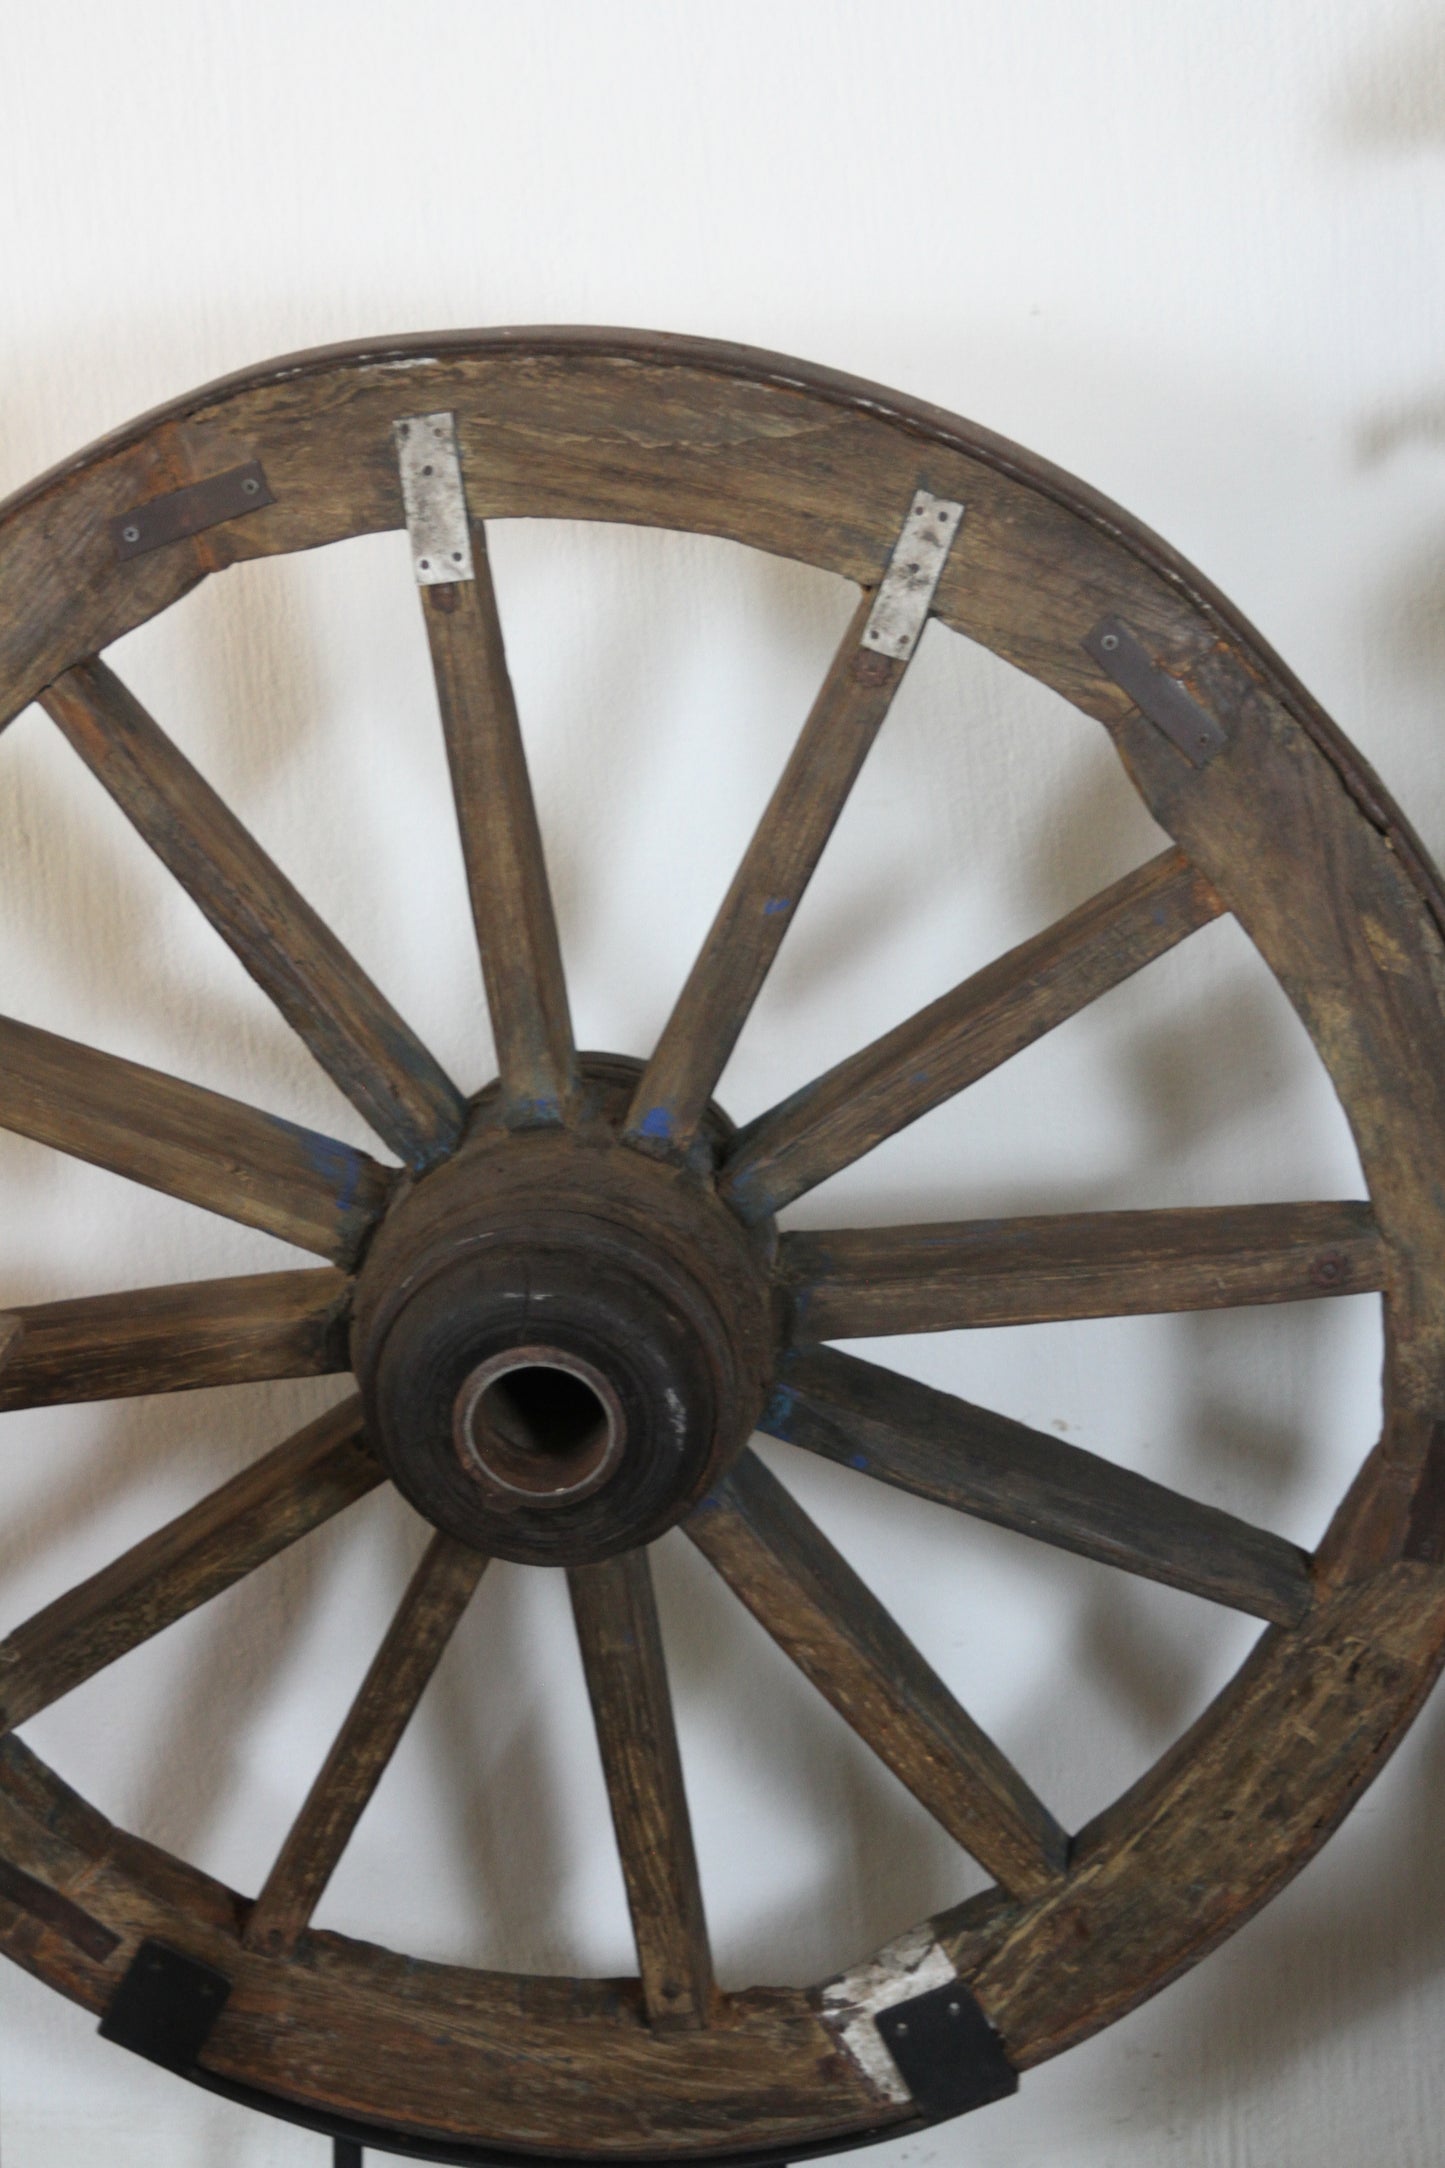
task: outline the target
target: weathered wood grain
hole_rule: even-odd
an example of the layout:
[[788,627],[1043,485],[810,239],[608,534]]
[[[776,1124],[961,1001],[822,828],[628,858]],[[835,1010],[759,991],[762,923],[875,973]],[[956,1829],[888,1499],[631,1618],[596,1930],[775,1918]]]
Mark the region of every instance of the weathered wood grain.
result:
[[716,1996],[710,1947],[648,1555],[640,1548],[594,1564],[569,1568],[568,1583],[601,1754],[638,1954],[645,2009],[653,2027],[692,2030],[709,2024]]
[[435,1535],[412,1579],[403,1601],[293,1826],[287,1836],[246,1924],[246,1945],[274,1956],[288,1953],[310,1921],[470,1601],[489,1560],[442,1534]]
[[882,1368],[830,1349],[810,1348],[790,1354],[780,1369],[778,1388],[759,1425],[762,1431],[895,1486],[1040,1540],[1279,1624],[1297,1625],[1310,1605],[1309,1558],[1296,1546],[1214,1507],[1201,1504],[1065,1441]]
[[637,1088],[628,1120],[628,1138],[641,1148],[682,1156],[693,1143],[702,1116],[908,666],[859,646],[873,599],[864,592],[798,740]]
[[332,1410],[180,1516],[37,1613],[0,1643],[0,1731],[16,1727],[185,1615],[236,1583],[379,1484],[383,1471],[366,1446],[358,1400]]
[[338,1271],[324,1268],[155,1287],[28,1306],[12,1314],[14,1342],[7,1350],[0,1324],[0,1411],[341,1371],[348,1367],[347,1330],[351,1283]]
[[1209,885],[1178,851],[1170,850],[1131,873],[1042,933],[1009,952],[740,1131],[726,1157],[719,1189],[733,1207],[749,1222],[767,1217],[1005,1062],[1217,916],[1223,905]]
[[686,1532],[766,1630],[855,1731],[950,1834],[1009,1890],[1025,1895],[1045,1888],[1064,1870],[1068,1838],[1007,1759],[958,1703],[889,1614],[756,1454],[747,1451],[684,1524]]
[[1368,1202],[1343,1201],[1094,1213],[783,1234],[779,1247],[778,1277],[787,1297],[794,1340],[811,1341],[1280,1303],[1384,1289],[1390,1262]]
[[368,1154],[200,1087],[10,1019],[0,1019],[0,1126],[227,1217],[258,1228],[344,1266],[354,1258],[389,1195],[394,1177]]
[[[936,615],[1106,723],[1145,802],[1248,932],[1312,1033],[1347,1111],[1390,1267],[1386,1432],[1321,1549],[1320,1600],[1297,1631],[1269,1631],[1237,1680],[1157,1770],[1086,1831],[1071,1871],[1030,1902],[1008,1901],[949,1943],[1014,2058],[1026,2066],[1099,2028],[1203,1954],[1300,1866],[1379,1767],[1436,1673],[1445,1636],[1434,1481],[1445,1356],[1445,948],[1445,895],[1423,850],[1375,777],[1239,614],[1135,521],[1016,447],[915,402],[775,356],[644,333],[532,331],[444,335],[292,358],[196,394],[120,434],[0,508],[0,725],[53,680],[229,562],[401,525],[391,423],[424,407],[454,411],[477,516],[590,518],[693,529],[808,562],[868,587],[899,501],[919,482],[970,506],[935,600]],[[306,1963],[278,1964],[240,1946],[241,1899],[100,1821],[10,1740],[0,1742],[0,1858],[79,1902],[122,1946],[108,1964],[0,1896],[0,1944],[43,1978],[98,2010],[141,1932],[198,1951],[237,1982],[206,2059],[221,2080],[269,2089],[304,2112],[372,2118],[395,2139],[555,2155],[800,2157],[802,2149],[908,2125],[908,2109],[883,2101],[797,1992],[727,1996],[720,2022],[693,2032],[654,2031],[629,1983],[516,1979],[433,1966],[326,1935],[308,1938]],[[1111,611],[1220,723],[1228,743],[1206,770],[1193,770],[1091,659],[1085,635]],[[258,457],[277,498],[256,516],[118,564],[108,522],[133,504]]]
[[973,1940],[967,1959],[971,1984],[1022,2068],[1037,2065],[1126,2014],[1157,1981],[1199,1961],[1273,1895],[1326,1840],[1380,1768],[1438,1672],[1445,1619],[1445,1576],[1399,1566],[1320,1605],[1298,1634],[1267,1633],[1216,1702],[1150,1772],[1079,1833],[1070,1884]]
[[95,658],[60,676],[42,695],[41,704],[146,841],[211,922],[339,1088],[405,1163],[422,1169],[453,1148],[460,1134],[465,1108],[456,1086],[322,920],[108,665]]
[[499,1066],[504,1119],[514,1127],[560,1122],[576,1087],[576,1061],[562,958],[542,845],[482,523],[472,522],[473,579],[419,589],[432,659],[474,920]]

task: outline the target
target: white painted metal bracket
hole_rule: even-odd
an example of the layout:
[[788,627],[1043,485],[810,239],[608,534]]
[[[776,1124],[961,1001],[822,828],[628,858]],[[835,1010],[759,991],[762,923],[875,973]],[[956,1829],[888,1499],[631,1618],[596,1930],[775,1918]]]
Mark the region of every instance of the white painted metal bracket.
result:
[[913,2096],[874,2021],[887,2010],[926,1991],[953,1983],[958,1975],[944,1949],[924,1932],[914,1932],[885,1947],[872,1959],[825,1985],[822,1992],[822,2015],[850,2055],[884,2097],[899,2103],[909,2103]]
[[414,573],[419,586],[471,581],[475,577],[468,514],[453,412],[441,412],[398,420],[393,426]]
[[896,660],[910,660],[926,622],[943,568],[965,512],[961,503],[936,497],[921,488],[915,495],[874,601],[862,638],[862,646]]

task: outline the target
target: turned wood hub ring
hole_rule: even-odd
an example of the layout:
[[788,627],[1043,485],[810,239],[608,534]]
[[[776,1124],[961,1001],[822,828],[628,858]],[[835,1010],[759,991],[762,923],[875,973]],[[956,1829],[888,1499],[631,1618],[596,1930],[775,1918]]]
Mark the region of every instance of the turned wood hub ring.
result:
[[771,1357],[771,1228],[747,1230],[697,1175],[625,1148],[619,1134],[640,1065],[618,1056],[583,1058],[589,1107],[569,1130],[511,1132],[484,1119],[471,1143],[398,1196],[371,1245],[359,1279],[351,1345],[376,1447],[398,1487],[436,1527],[490,1556],[577,1566],[651,1539],[685,1515],[742,1448],[762,1409]]

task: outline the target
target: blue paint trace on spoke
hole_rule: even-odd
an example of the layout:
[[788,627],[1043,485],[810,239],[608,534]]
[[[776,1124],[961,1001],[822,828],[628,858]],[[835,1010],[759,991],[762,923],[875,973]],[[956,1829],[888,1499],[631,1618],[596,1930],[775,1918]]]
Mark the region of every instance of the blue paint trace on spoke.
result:
[[510,1112],[508,1118],[510,1126],[517,1127],[557,1125],[562,1119],[562,1109],[560,1100],[554,1096],[522,1100]]
[[791,899],[780,897],[774,897],[768,899],[764,904],[763,909],[764,915],[775,915],[785,912],[791,908]]
[[850,1465],[856,1470],[863,1472],[867,1472],[869,1465],[868,1457],[862,1453],[857,1453],[851,1457]]
[[780,1387],[773,1392],[761,1421],[761,1426],[772,1435],[786,1439],[796,1401],[796,1395],[790,1388]]
[[336,1140],[285,1121],[278,1121],[276,1125],[300,1141],[308,1167],[333,1190],[338,1210],[343,1213],[350,1209],[356,1199],[361,1183],[365,1157],[354,1149]]
[[666,1106],[655,1106],[646,1113],[638,1127],[638,1134],[669,1141],[674,1135],[673,1115]]

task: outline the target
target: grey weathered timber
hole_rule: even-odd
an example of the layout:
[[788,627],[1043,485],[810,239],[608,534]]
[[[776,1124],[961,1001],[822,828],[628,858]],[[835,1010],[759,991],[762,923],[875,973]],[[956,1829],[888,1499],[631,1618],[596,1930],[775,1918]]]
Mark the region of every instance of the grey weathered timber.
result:
[[349,1368],[347,1337],[351,1283],[340,1271],[322,1268],[180,1284],[24,1306],[11,1315],[9,1344],[0,1327],[0,1411],[344,1371]]
[[288,1953],[309,1922],[462,1617],[488,1561],[440,1533],[430,1543],[374,1661],[280,1851],[245,1925],[246,1945],[274,1956]]
[[1221,900],[1178,851],[1169,851],[1131,873],[1041,934],[1020,945],[745,1128],[732,1143],[723,1169],[722,1192],[745,1219],[764,1219],[1005,1062],[1219,914]]
[[1068,1849],[1064,1832],[1005,1757],[956,1700],[872,1593],[755,1453],[746,1452],[685,1524],[689,1536],[765,1628],[848,1723],[940,1823],[1010,1891],[1027,1895],[1047,1887],[1062,1872]]
[[1388,1256],[1367,1203],[1349,1201],[1093,1213],[784,1234],[780,1247],[780,1278],[788,1294],[794,1338],[819,1340],[1255,1305],[1370,1292],[1388,1285]]
[[575,1049],[555,915],[483,528],[477,521],[471,529],[472,578],[421,585],[420,593],[442,720],[474,921],[498,1059],[503,1114],[510,1125],[523,1128],[563,1121],[576,1083]]
[[95,658],[62,675],[41,697],[44,708],[143,837],[192,898],[340,1089],[399,1157],[419,1169],[445,1155],[459,1139],[465,1107],[455,1085],[321,919],[108,665]]
[[865,592],[850,622],[822,687],[635,1093],[628,1123],[629,1138],[641,1148],[681,1157],[691,1147],[706,1107],[900,684],[907,664],[861,646],[872,598]]
[[808,1348],[789,1357],[781,1367],[776,1392],[759,1425],[765,1432],[898,1487],[1049,1543],[1280,1624],[1297,1625],[1310,1603],[1310,1561],[1299,1547],[1069,1443],[868,1362],[826,1348]]
[[133,1649],[246,1576],[379,1484],[382,1470],[366,1447],[356,1400],[330,1411],[193,1507],[33,1616],[0,1642],[0,1731],[19,1725]]
[[0,1126],[344,1264],[351,1263],[384,1204],[393,1180],[391,1172],[351,1146],[157,1071],[92,1049],[11,1019],[0,1019]]
[[642,1549],[569,1570],[568,1582],[628,1897],[647,2015],[656,2027],[691,2030],[710,2023],[715,1995],[712,1960],[648,1556]]

